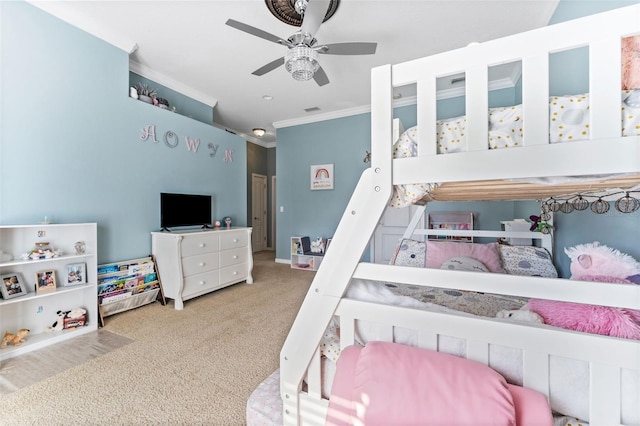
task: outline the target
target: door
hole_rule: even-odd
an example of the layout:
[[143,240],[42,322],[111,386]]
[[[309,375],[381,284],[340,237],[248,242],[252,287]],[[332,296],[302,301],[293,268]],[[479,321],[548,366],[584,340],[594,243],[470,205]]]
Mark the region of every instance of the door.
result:
[[[395,251],[397,244],[402,238],[415,212],[421,206],[408,206],[410,207],[398,208],[387,207],[384,212],[379,223],[375,230],[373,240],[373,244],[371,244],[371,258],[374,263],[381,263],[388,264]],[[424,228],[424,217],[423,217],[416,228]]]
[[252,243],[253,251],[256,252],[264,250],[267,248],[267,176],[256,174],[252,174]]

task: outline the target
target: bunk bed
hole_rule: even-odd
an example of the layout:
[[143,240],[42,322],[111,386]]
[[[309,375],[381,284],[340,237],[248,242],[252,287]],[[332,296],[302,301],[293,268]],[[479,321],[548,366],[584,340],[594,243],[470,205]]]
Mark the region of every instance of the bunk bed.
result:
[[[553,387],[554,360],[567,360],[586,366],[586,385],[565,382],[571,392],[587,392],[586,411],[579,413],[580,419],[595,425],[640,423],[636,396],[628,408],[627,380],[632,380],[631,388],[638,392],[640,369],[640,343],[636,340],[571,331],[542,324],[524,323],[388,304],[365,298],[349,297],[355,283],[373,282],[449,288],[518,297],[542,299],[640,310],[640,286],[572,280],[376,264],[360,261],[396,186],[426,182],[433,189],[450,188],[437,199],[456,199],[463,187],[481,185],[463,199],[481,200],[486,193],[488,199],[538,198],[566,193],[567,189],[534,182],[539,178],[570,176],[597,177],[601,188],[610,186],[632,188],[640,184],[640,136],[622,136],[620,109],[621,68],[610,64],[621,64],[621,39],[638,33],[639,4],[412,61],[374,68],[371,75],[371,167],[364,171],[338,225],[331,246],[319,268],[281,351],[279,375],[283,424],[326,424],[329,401],[323,389],[323,359],[320,347],[329,326],[338,320],[340,351],[357,343],[358,325],[365,322],[373,328],[374,339],[389,342],[398,341],[398,330],[413,331],[412,346],[443,351],[445,339],[454,338],[464,342],[463,357],[490,366],[493,351],[502,346],[518,352],[523,386],[543,394],[558,413],[576,416],[570,407],[567,413],[557,409]],[[549,144],[549,54],[579,46],[589,46],[590,139]],[[521,147],[489,150],[487,139],[489,123],[487,70],[490,65],[518,60],[522,61],[522,112],[524,116]],[[436,77],[465,72],[467,151],[441,155],[436,150]],[[393,88],[411,84],[417,86],[417,156],[393,159]],[[527,185],[512,192],[491,189],[495,185],[503,185],[505,181],[524,180]],[[571,192],[593,187],[592,179],[573,181]]]

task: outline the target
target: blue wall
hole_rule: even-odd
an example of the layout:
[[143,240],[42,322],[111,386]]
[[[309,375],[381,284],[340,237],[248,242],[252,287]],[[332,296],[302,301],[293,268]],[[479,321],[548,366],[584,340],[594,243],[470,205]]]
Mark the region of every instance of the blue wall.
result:
[[[39,223],[45,216],[57,223],[98,222],[98,256],[100,264],[149,255],[151,247],[149,231],[159,230],[159,192],[182,192],[214,195],[213,218],[232,216],[235,225],[246,225],[246,142],[241,138],[208,125],[129,98],[129,59],[126,53],[24,2],[0,2],[1,27],[0,184],[0,223],[4,225]],[[155,124],[157,142],[141,140],[142,129]],[[185,137],[201,140],[197,152],[186,149]],[[170,130],[178,136],[167,139],[175,148],[168,147],[163,138]],[[233,152],[232,161],[225,161],[225,151]],[[218,146],[215,157],[209,144]]]
[[[277,205],[284,207],[284,212],[278,212],[277,248],[276,257],[280,259],[289,259],[289,238],[296,235],[321,236],[332,236],[360,175],[367,166],[362,161],[366,149],[370,152],[370,114],[361,114],[356,116],[278,129],[277,170]],[[589,211],[556,215],[556,261],[562,276],[569,276],[568,260],[562,249],[576,244],[597,241],[619,249],[640,259],[640,246],[636,243],[640,238],[640,212],[625,215],[615,212],[597,216]],[[515,218],[527,218],[533,214],[539,214],[539,204],[535,201],[512,202],[458,203],[431,203],[428,209],[432,211],[474,211],[478,219],[478,226],[488,229],[499,229],[500,221]],[[565,0],[560,3],[551,23],[557,22],[635,3],[626,1],[589,1]],[[330,191],[309,191],[309,165],[335,163],[335,189]],[[492,92],[490,96],[490,106],[512,105],[521,102],[520,83],[515,88]],[[451,117],[464,114],[463,101],[459,98],[438,102],[438,118]],[[416,124],[415,107],[396,108],[395,115],[401,118],[406,129]],[[564,79],[551,75],[550,90],[565,83]],[[580,81],[575,93],[588,90]],[[571,61],[572,66],[580,63]]]

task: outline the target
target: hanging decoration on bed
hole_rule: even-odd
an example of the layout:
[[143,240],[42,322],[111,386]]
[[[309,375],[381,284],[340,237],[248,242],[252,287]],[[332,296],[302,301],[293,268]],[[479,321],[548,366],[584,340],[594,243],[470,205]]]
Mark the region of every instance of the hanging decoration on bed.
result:
[[551,212],[555,212],[570,213],[574,211],[583,211],[590,208],[593,213],[600,214],[606,213],[611,209],[611,204],[609,200],[613,201],[617,195],[622,195],[614,201],[614,206],[617,211],[623,213],[632,213],[636,211],[640,208],[640,202],[636,196],[640,193],[640,189],[635,189],[606,193],[588,194],[590,193],[573,194],[563,197],[552,197],[543,202],[541,207],[542,211],[541,216],[542,217]]

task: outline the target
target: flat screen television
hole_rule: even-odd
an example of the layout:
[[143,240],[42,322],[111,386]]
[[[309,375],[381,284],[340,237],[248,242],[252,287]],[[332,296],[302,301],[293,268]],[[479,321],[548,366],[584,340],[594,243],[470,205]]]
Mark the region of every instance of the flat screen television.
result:
[[186,194],[168,193],[160,193],[161,225],[162,230],[169,230],[169,228],[178,227],[197,226],[210,227],[212,220],[212,195],[206,195]]

